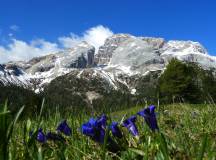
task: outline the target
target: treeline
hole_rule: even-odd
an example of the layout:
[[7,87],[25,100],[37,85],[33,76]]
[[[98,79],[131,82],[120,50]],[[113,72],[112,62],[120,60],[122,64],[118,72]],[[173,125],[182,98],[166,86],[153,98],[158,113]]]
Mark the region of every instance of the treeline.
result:
[[215,70],[211,69],[209,70],[205,70],[198,66],[197,64],[193,63],[184,63],[176,59],[172,59],[167,66],[163,74],[159,77],[158,90],[160,97],[161,102],[166,103],[184,102],[189,103],[212,103],[216,101],[216,83]]
[[12,113],[12,114],[16,114],[19,109],[23,106],[25,106],[24,113],[25,111],[25,115],[30,116],[34,114],[38,113],[40,108],[37,106],[40,106],[42,102],[42,98],[40,95],[36,94],[32,91],[24,88],[22,87],[11,85],[6,86],[0,85],[0,110],[7,102],[7,106]]
[[[76,77],[59,77],[50,83],[41,94],[35,94],[33,91],[16,86],[4,86],[0,84],[0,104],[2,107],[7,99],[8,105],[11,111],[15,113],[21,106],[25,105],[25,115],[31,116],[35,115],[39,112],[43,98],[45,98],[45,113],[51,113],[56,111],[56,107],[58,107],[59,112],[66,113],[71,112],[75,113],[81,109],[91,112],[92,111],[100,111],[107,110],[114,111],[140,104],[151,103],[157,104],[158,100],[163,104],[184,102],[182,103],[212,103],[216,102],[216,81],[215,70],[211,69],[209,70],[205,70],[193,63],[184,63],[176,59],[172,59],[161,74],[155,73],[150,74],[137,80],[136,95],[131,95],[127,87],[122,86],[122,90],[111,90],[107,91],[104,87],[110,87],[105,85],[104,85],[102,80],[98,79],[85,80],[83,79],[76,79]],[[99,99],[92,100],[90,103],[86,96],[86,91],[94,91],[102,95]]]

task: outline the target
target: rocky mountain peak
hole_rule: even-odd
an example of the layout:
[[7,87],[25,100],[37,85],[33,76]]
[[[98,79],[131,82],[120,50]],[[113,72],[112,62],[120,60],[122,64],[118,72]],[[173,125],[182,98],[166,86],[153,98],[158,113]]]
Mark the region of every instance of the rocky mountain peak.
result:
[[[9,62],[0,66],[0,83],[5,85],[10,84],[14,84],[27,87],[32,88],[37,92],[43,90],[44,86],[51,82],[54,78],[70,73],[69,76],[74,76],[81,77],[84,75],[85,79],[94,79],[100,77],[100,82],[103,78],[106,83],[111,85],[114,89],[118,89],[119,84],[123,84],[129,88],[134,89],[127,82],[128,77],[139,76],[145,76],[149,73],[157,71],[161,72],[165,67],[171,58],[176,58],[182,61],[189,62],[195,62],[205,69],[216,68],[216,57],[208,55],[208,53],[204,47],[198,42],[186,41],[170,41],[166,42],[163,38],[145,37],[136,37],[129,34],[116,34],[106,39],[104,45],[100,47],[97,53],[95,53],[95,47],[86,42],[82,42],[71,48],[65,49],[56,53],[34,58],[28,61]],[[87,76],[88,73],[91,76]]]
[[149,37],[141,37],[139,38],[146,42],[147,42],[149,46],[150,44],[153,48],[154,46],[154,49],[159,49],[163,47],[166,42],[165,39],[161,38]]
[[117,48],[118,48],[119,45],[126,40],[134,36],[127,34],[116,34],[112,36],[108,38],[107,38],[103,46],[99,47],[98,53],[95,56],[95,63],[97,63],[99,65],[107,65],[109,63],[112,56],[113,51]]
[[45,84],[48,83],[53,79],[57,77],[65,74],[68,73],[76,68],[83,68],[90,67],[94,66],[94,58],[95,48],[87,43],[88,42],[82,42],[75,46],[76,47],[66,49],[56,53],[47,55],[46,56],[36,57],[27,62],[23,61],[15,62],[10,62],[3,65],[2,64],[1,71],[2,69],[1,77],[0,81],[4,81],[4,83],[8,82],[8,81],[13,84],[17,84],[19,80],[19,78],[25,79],[25,81],[19,85],[25,86],[30,84],[33,82],[32,86],[29,87],[35,86],[36,88],[41,87]]
[[131,67],[129,68],[133,72],[137,72],[143,74],[147,71],[152,70],[161,70],[164,66],[164,61],[162,57],[160,57],[158,50],[154,48],[159,45],[152,41],[140,39],[141,38],[130,37],[119,45],[112,54],[112,57],[110,61],[110,65],[123,66]]
[[163,50],[164,50],[163,54],[182,54],[180,55],[187,54],[206,54],[207,56],[208,52],[207,51],[199,42],[187,41],[171,40],[172,41],[168,41],[164,46]]
[[209,55],[207,51],[199,42],[188,41],[170,40],[172,41],[168,41],[164,46],[161,51],[161,58],[162,56],[165,60],[167,64],[171,58],[176,58],[182,61],[188,62],[192,62],[196,63],[202,67],[203,68],[208,70],[210,68],[216,68],[216,57],[212,56]]

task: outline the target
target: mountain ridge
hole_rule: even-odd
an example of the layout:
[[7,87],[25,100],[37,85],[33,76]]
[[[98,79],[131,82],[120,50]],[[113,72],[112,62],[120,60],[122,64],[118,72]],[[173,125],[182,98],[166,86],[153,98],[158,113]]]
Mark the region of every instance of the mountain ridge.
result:
[[[200,43],[191,41],[166,41],[162,38],[146,37],[137,37],[127,34],[116,34],[106,39],[104,45],[100,46],[98,52],[95,54],[95,48],[86,42],[82,42],[74,47],[72,48],[63,50],[59,52],[40,57],[33,58],[29,61],[10,62],[0,65],[0,82],[4,85],[12,84],[33,90],[37,93],[42,92],[45,86],[58,77],[74,72],[73,76],[80,77],[84,73],[94,74],[90,78],[94,78],[94,75],[103,79],[112,87],[116,89],[120,88],[116,84],[120,83],[123,85],[127,86],[131,93],[135,94],[136,92],[134,86],[129,85],[126,79],[130,79],[130,77],[141,77],[147,75],[151,72],[164,70],[170,59],[175,58],[185,62],[192,62],[196,63],[205,69],[216,68],[216,57],[210,56],[205,48]],[[89,68],[92,72],[88,72]]]

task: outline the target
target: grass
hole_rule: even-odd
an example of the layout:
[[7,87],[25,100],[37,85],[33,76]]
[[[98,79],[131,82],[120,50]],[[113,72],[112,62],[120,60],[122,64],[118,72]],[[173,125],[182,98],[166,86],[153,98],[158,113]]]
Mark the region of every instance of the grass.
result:
[[[17,115],[15,120],[11,119],[7,110],[6,105],[0,114],[0,128],[1,130],[0,147],[6,149],[5,156],[0,159],[9,159],[13,160],[22,159],[35,159],[40,160],[45,159],[62,160],[66,159],[70,160],[72,159],[77,160],[82,159],[86,160],[105,159],[122,159],[126,160],[137,159],[177,159],[181,160],[186,159],[205,159],[216,160],[216,106],[208,105],[172,104],[174,105],[161,106],[156,110],[157,114],[158,124],[161,131],[153,133],[144,122],[143,117],[138,117],[138,121],[136,122],[140,135],[139,139],[134,138],[125,128],[121,127],[126,139],[116,141],[124,150],[117,154],[109,152],[104,145],[99,145],[80,133],[80,128],[81,124],[87,122],[92,115],[88,114],[81,111],[75,115],[74,114],[61,116],[57,110],[55,113],[50,113],[50,116],[44,117],[40,115],[35,119],[30,118],[16,122],[23,108],[20,111]],[[36,134],[31,138],[29,137],[29,133],[32,129],[36,130],[40,127],[43,128],[44,132],[55,131],[58,124],[62,119],[67,119],[68,123],[72,129],[72,135],[69,137],[65,137],[66,142],[49,142],[42,144],[35,140]],[[109,122],[112,121],[116,121],[120,122],[125,118],[137,113],[137,112],[144,107],[138,106],[111,113],[106,113],[110,118]],[[99,115],[99,113],[94,113],[94,116]]]

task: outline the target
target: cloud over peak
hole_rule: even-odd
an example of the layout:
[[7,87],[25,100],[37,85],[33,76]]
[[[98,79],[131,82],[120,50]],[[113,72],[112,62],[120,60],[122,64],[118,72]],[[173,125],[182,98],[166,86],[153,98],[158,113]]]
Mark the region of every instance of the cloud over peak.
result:
[[[103,45],[105,40],[114,33],[108,28],[101,25],[98,25],[87,30],[80,36],[71,32],[69,36],[62,36],[58,38],[56,43],[50,42],[43,39],[36,39],[29,42],[24,42],[26,41],[19,40],[13,37],[9,37],[10,39],[10,43],[6,46],[0,45],[0,63],[4,63],[10,61],[28,60],[34,57],[45,55],[58,51],[65,48],[71,48],[83,41],[85,41],[94,46],[95,46],[97,52],[99,46]],[[15,26],[14,29],[16,28]]]
[[0,61],[1,63],[9,61],[10,61],[28,60],[34,57],[39,56],[45,55],[51,52],[54,52],[59,50],[58,45],[54,43],[51,43],[42,39],[40,39],[34,40],[29,43],[19,40],[15,39],[11,39],[11,43],[6,46],[7,47],[0,46]]
[[98,50],[99,47],[104,44],[105,39],[113,35],[113,32],[108,28],[101,25],[97,25],[99,26],[93,27],[91,28],[86,31],[81,35],[83,36],[79,36],[73,33],[70,34],[70,36],[62,37],[61,37],[58,39],[59,41],[63,46],[63,47],[68,48],[72,47],[77,44],[81,42],[81,41],[85,41],[92,45]]

